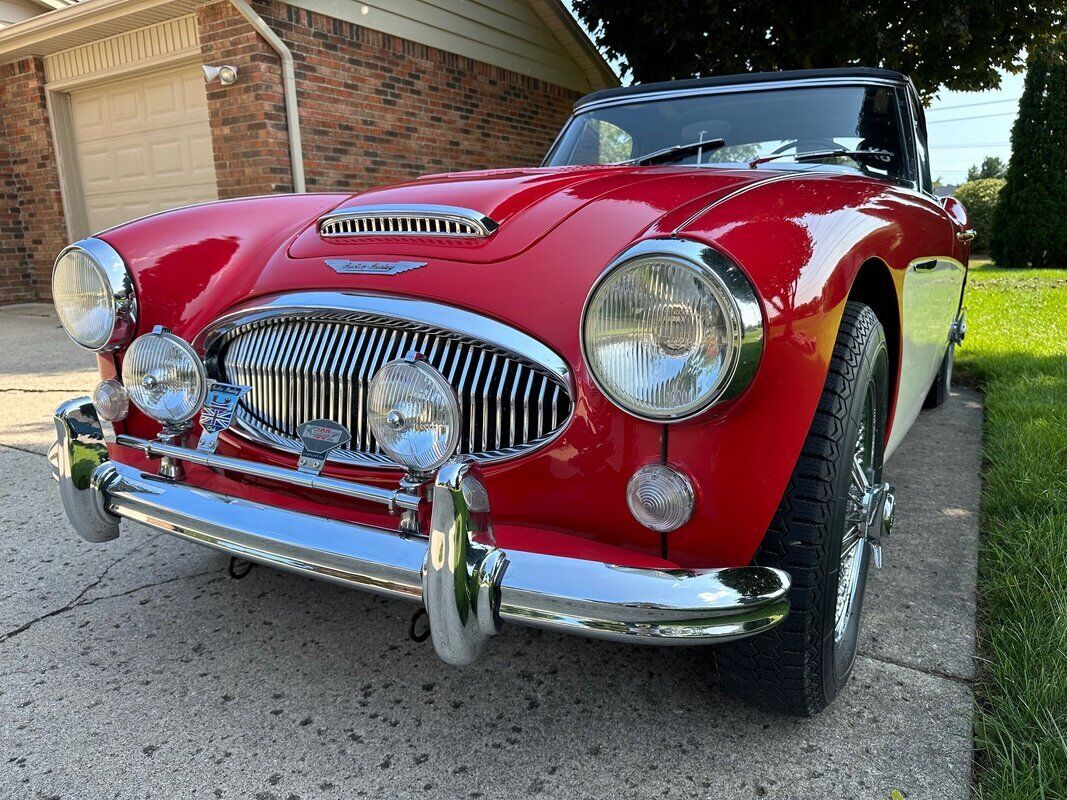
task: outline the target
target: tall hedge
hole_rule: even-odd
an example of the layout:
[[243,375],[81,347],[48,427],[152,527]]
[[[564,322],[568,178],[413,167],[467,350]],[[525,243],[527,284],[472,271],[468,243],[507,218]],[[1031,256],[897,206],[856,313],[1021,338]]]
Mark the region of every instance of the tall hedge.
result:
[[995,224],[995,215],[999,195],[1005,184],[1005,180],[998,178],[986,178],[969,181],[957,187],[953,194],[961,201],[968,212],[969,224],[976,231],[977,235],[972,244],[972,252],[988,254]]
[[1017,117],[1012,134],[1012,151],[1004,187],[997,206],[993,229],[992,254],[999,265],[1010,267],[1067,267],[1067,36],[1057,46],[1031,55]]

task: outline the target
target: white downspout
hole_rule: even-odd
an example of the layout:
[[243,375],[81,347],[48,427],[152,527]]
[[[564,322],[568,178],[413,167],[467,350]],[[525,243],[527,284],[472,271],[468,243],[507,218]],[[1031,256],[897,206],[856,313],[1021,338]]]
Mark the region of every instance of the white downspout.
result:
[[228,0],[232,5],[253,27],[279,56],[281,64],[287,129],[294,191],[303,194],[306,190],[296,90],[296,82],[291,51],[280,38],[248,4],[245,0]]

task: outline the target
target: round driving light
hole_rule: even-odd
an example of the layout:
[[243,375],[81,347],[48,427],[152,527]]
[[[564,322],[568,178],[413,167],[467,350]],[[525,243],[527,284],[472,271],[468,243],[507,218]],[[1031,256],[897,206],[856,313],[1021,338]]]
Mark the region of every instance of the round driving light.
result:
[[370,429],[380,446],[391,459],[410,470],[421,473],[432,471],[443,465],[454,453],[459,443],[460,427],[460,412],[454,391],[445,378],[426,361],[407,358],[390,362],[381,367],[371,381],[368,394],[368,419]]
[[175,425],[188,421],[199,411],[205,399],[207,380],[204,365],[191,346],[177,336],[165,331],[154,331],[136,339],[127,350],[123,363],[122,375],[126,390],[133,403],[147,415],[164,424]]
[[112,349],[124,343],[132,332],[135,313],[135,302],[132,281],[118,253],[106,243],[97,239],[86,239],[64,249],[57,259],[53,269],[52,286],[54,304],[61,323],[69,336],[80,346],[92,350]]
[[684,475],[668,466],[660,465],[649,465],[638,470],[631,478],[627,487],[627,504],[634,518],[644,526],[652,530],[662,532],[672,531],[684,525],[691,517],[695,501],[692,485]]
[[92,397],[92,402],[99,416],[105,420],[111,422],[122,420],[127,416],[129,407],[129,399],[124,387],[117,380],[109,379],[99,383],[94,390]]

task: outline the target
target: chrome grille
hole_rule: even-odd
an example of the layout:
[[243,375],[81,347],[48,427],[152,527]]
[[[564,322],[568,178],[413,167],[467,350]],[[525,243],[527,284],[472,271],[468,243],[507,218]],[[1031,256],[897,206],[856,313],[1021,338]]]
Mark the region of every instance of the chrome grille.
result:
[[352,441],[332,456],[335,460],[378,466],[393,465],[374,439],[367,422],[368,383],[381,366],[412,351],[420,352],[445,376],[457,393],[463,425],[458,452],[483,461],[512,456],[543,444],[557,432],[571,415],[572,402],[566,387],[547,370],[511,352],[471,338],[403,320],[381,321],[328,316],[274,317],[241,325],[225,333],[211,366],[216,378],[252,387],[237,409],[238,426],[248,435],[282,449],[300,452],[296,426],[309,419],[326,418],[344,425],[352,434]]
[[324,237],[401,236],[463,238],[480,238],[489,236],[498,224],[486,216],[470,209],[448,206],[417,206],[387,205],[343,209],[329,213],[319,220],[319,233]]

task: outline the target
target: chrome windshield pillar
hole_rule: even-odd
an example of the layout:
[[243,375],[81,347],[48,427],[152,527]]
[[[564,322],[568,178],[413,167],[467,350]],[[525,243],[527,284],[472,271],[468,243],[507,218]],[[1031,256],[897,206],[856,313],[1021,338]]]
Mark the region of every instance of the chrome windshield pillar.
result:
[[500,585],[507,563],[505,553],[494,545],[487,491],[476,475],[476,469],[470,462],[454,461],[443,466],[437,474],[432,491],[431,529],[423,576],[423,600],[429,619],[431,636],[437,654],[448,663],[459,665],[471,664],[480,656],[491,637],[499,631]]

